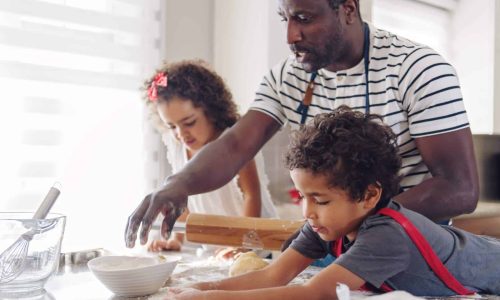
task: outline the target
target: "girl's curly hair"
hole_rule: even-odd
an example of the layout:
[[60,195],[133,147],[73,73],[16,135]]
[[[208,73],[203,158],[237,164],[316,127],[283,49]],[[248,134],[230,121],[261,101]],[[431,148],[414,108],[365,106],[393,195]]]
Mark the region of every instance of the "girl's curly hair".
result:
[[383,125],[381,116],[353,111],[348,106],[342,106],[332,112],[318,115],[310,122],[298,130],[293,132],[291,142],[285,157],[286,166],[291,170],[296,169],[306,169],[315,174],[326,175],[330,186],[345,189],[353,200],[359,201],[364,199],[365,193],[370,184],[379,185],[382,189],[382,196],[378,206],[385,206],[388,200],[399,192],[399,185],[400,177],[398,173],[401,166],[401,162],[396,141],[396,137],[389,126]]
[[[202,108],[208,119],[214,124],[215,128],[221,131],[233,125],[239,117],[236,106],[232,99],[232,94],[226,86],[223,79],[205,62],[201,60],[186,60],[174,63],[165,63],[152,77],[145,81],[142,89],[143,93],[143,99],[150,108],[150,117],[159,131],[163,133],[167,129],[159,117],[157,110],[158,103],[170,101],[174,97],[186,99],[192,101],[194,106]],[[167,87],[157,86],[158,100],[154,101],[149,100],[147,91],[158,73],[165,73],[168,79]]]

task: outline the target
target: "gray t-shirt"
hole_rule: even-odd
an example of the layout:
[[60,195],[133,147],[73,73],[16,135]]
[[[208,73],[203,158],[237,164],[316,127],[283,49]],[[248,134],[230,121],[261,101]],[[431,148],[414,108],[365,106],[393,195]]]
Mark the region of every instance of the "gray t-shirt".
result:
[[[399,223],[387,216],[373,215],[363,221],[359,229],[356,239],[351,242],[344,239],[344,249],[348,250],[333,262],[342,266],[374,286],[379,288],[384,282],[395,289],[407,291],[418,296],[446,296],[455,294],[434,274],[410,238]],[[436,224],[422,215],[407,209],[392,200],[387,206],[399,211],[413,223],[428,241],[434,251],[452,274],[463,286],[478,293],[493,294],[500,294],[500,240],[489,237],[475,235],[453,227]],[[332,242],[326,242],[306,223],[299,235],[290,246],[306,257],[314,259],[324,258],[328,253],[332,254]]]

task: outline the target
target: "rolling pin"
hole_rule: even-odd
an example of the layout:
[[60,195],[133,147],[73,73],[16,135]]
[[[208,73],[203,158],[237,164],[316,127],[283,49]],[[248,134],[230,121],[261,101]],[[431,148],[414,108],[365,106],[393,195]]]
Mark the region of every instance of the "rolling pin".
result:
[[198,243],[258,249],[275,250],[280,250],[282,244],[297,230],[304,225],[305,221],[273,219],[263,218],[226,216],[190,213],[185,223],[177,222],[174,226],[173,231],[184,232],[188,241]]

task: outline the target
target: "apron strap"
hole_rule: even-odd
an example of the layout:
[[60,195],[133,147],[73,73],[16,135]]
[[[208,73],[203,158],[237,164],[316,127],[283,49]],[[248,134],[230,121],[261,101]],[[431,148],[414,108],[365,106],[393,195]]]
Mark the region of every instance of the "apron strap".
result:
[[317,72],[312,72],[310,80],[307,86],[303,100],[299,105],[297,109],[297,112],[301,114],[301,119],[300,123],[301,125],[305,124],[308,115],[308,111],[309,107],[312,102],[313,92],[315,83],[314,82],[315,79],[317,75]]
[[[459,295],[471,295],[476,293],[467,289],[466,289],[448,270],[441,261],[425,238],[415,226],[401,213],[393,209],[386,207],[379,210],[377,214],[388,216],[392,218],[403,227],[403,228],[415,245],[429,266],[437,276],[446,286]],[[343,237],[333,241],[332,249],[335,256],[338,257],[342,254],[342,245]],[[390,286],[385,283],[377,290],[384,292],[394,291]],[[373,291],[372,285],[366,284],[361,287],[362,290]]]
[[392,218],[401,225],[418,249],[429,266],[443,283],[449,288],[459,295],[471,295],[476,293],[467,289],[454,277],[444,265],[439,258],[423,235],[420,232],[404,215],[397,211],[386,207],[379,210],[377,213],[383,215],[388,216]]

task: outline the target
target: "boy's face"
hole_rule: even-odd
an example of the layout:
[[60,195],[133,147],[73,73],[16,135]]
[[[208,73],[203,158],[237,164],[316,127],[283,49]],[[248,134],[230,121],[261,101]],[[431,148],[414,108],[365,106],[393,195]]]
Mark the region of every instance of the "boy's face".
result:
[[338,239],[339,237],[346,236],[351,240],[355,239],[357,230],[362,222],[366,217],[377,202],[373,204],[371,200],[353,201],[347,192],[339,188],[332,188],[328,186],[328,182],[325,175],[314,174],[308,170],[304,169],[293,169],[290,174],[295,185],[303,197],[303,215],[311,226],[319,235],[324,241],[332,241]]

